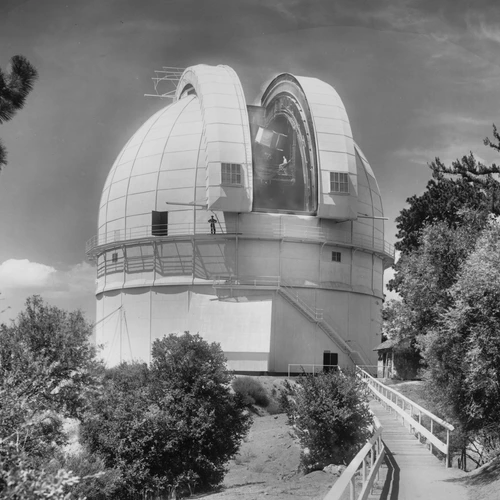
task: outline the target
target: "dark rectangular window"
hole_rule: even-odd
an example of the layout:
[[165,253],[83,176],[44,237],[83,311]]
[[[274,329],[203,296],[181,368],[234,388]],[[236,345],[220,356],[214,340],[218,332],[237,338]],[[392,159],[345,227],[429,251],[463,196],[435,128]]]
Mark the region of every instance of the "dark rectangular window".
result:
[[349,193],[349,173],[334,172],[330,172],[330,192],[335,193]]
[[335,262],[341,262],[341,252],[332,251],[332,261]]
[[158,211],[152,211],[152,235],[157,236],[168,236],[168,212]]
[[221,183],[224,184],[241,185],[241,164],[226,163],[222,163],[221,170]]
[[113,263],[117,263],[118,261],[118,253],[114,252],[116,253],[112,253],[112,261]]
[[324,351],[323,358],[323,370],[324,372],[328,372],[332,370],[336,366],[338,366],[338,353],[333,353],[329,351]]

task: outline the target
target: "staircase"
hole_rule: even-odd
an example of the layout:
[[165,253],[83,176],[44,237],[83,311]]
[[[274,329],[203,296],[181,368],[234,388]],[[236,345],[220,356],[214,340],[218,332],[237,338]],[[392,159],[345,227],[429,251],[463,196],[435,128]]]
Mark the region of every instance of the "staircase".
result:
[[318,325],[323,332],[350,358],[354,365],[359,366],[365,366],[369,364],[362,354],[351,347],[341,336],[331,324],[327,317],[325,317],[323,310],[315,308],[299,297],[295,288],[285,282],[278,276],[229,276],[215,276],[212,286],[216,289],[224,289],[238,287],[246,288],[253,287],[260,289],[273,289],[288,302],[298,311],[310,321]]
[[301,299],[292,287],[288,285],[281,280],[277,291],[281,296],[310,321],[317,324],[327,335],[343,352],[349,356],[354,365],[365,365],[369,364],[358,351],[353,350],[342,338],[338,333],[325,319],[323,315],[323,310],[314,308]]

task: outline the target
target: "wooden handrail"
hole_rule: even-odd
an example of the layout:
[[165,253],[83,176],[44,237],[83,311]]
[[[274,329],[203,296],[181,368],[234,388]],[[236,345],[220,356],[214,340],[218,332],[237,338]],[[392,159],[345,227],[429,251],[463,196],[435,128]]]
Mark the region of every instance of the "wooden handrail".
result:
[[437,423],[448,429],[452,431],[455,429],[453,425],[445,421],[438,417],[428,410],[419,405],[415,402],[394,389],[380,382],[358,366],[357,369],[362,372],[367,377],[371,379],[371,381],[383,387],[394,394],[399,398],[405,401],[410,404],[414,407],[420,410],[420,411],[428,416]]
[[[409,425],[410,430],[425,437],[430,442],[430,452],[433,445],[446,456],[446,467],[450,467],[450,454],[449,450],[450,432],[454,430],[454,426],[438,417],[409,398],[380,382],[359,367],[355,367],[357,372],[367,384],[374,396],[401,416]],[[434,422],[446,429],[446,442],[441,441],[438,437],[433,434],[433,424]],[[430,430],[423,426],[421,422],[421,414],[427,415],[431,420],[431,428]],[[419,418],[417,422],[413,417],[413,407],[419,411]],[[410,407],[411,414],[407,414],[404,403],[407,403]],[[402,400],[402,407],[398,405],[398,399]],[[396,398],[393,402],[393,394]]]
[[[353,459],[333,486],[324,498],[324,500],[340,500],[349,484],[350,487],[350,499],[356,498],[355,493],[355,476],[360,466],[362,467],[362,486],[357,500],[366,500],[372,488],[385,455],[385,447],[382,440],[383,427],[375,416],[373,417],[374,423],[374,433],[364,446]],[[370,469],[368,475],[366,473],[366,458],[370,453]]]

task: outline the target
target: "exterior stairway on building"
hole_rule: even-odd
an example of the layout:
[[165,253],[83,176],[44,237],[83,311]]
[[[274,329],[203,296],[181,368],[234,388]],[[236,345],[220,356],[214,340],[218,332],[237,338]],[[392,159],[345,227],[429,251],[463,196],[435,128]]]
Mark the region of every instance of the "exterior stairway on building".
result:
[[386,447],[386,456],[385,461],[380,470],[380,476],[369,498],[375,500],[468,500],[467,489],[461,480],[467,473],[455,468],[446,468],[444,463],[432,454],[426,446],[418,441],[393,413],[389,413],[380,402],[373,400],[370,403],[370,408],[379,420],[383,428],[383,440]]
[[350,358],[355,365],[363,366],[369,364],[359,353],[351,348],[342,338],[332,326],[327,322],[319,311],[303,301],[290,290],[283,283],[282,286],[278,287],[278,293],[310,321],[316,323],[338,347],[344,351]]

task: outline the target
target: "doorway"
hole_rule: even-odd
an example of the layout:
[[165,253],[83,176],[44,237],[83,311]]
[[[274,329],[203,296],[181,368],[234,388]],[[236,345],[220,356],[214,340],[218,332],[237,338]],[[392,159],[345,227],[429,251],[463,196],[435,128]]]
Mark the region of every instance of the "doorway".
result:
[[323,352],[323,373],[327,373],[334,369],[338,366],[338,353],[333,353],[327,350]]

